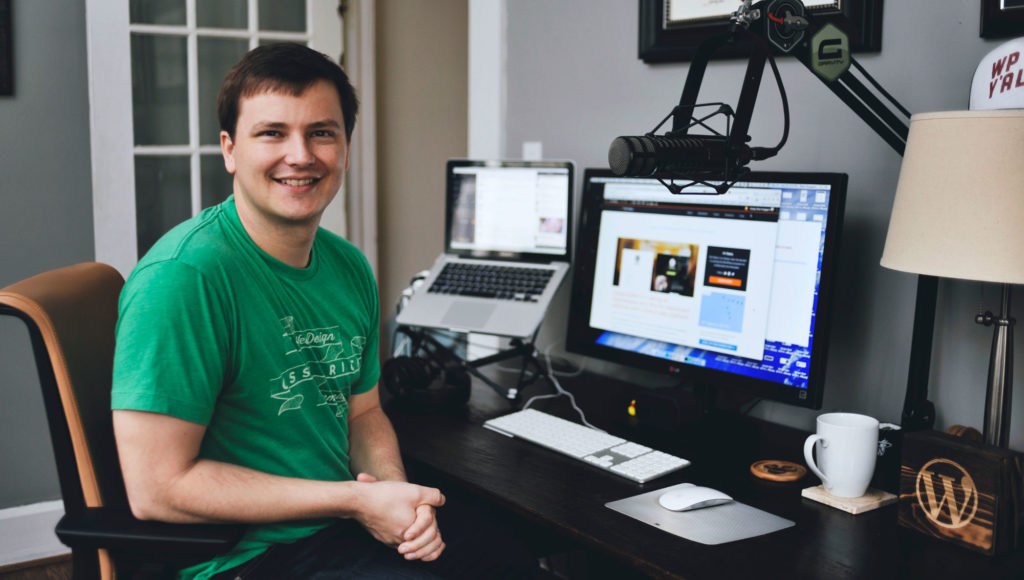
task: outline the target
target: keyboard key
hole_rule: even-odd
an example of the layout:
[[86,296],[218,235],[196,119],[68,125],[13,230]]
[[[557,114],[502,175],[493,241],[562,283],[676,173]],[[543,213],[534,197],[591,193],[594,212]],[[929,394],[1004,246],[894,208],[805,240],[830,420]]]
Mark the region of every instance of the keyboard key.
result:
[[650,447],[645,446],[635,443],[629,442],[622,445],[612,448],[612,451],[619,454],[630,458],[634,458],[652,451]]

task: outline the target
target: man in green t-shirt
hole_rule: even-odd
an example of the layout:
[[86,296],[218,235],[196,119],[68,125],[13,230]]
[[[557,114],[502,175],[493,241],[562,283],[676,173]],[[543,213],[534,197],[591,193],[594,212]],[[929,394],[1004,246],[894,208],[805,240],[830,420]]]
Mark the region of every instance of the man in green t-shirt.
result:
[[[439,490],[407,483],[395,434],[380,405],[377,388],[379,305],[373,275],[363,255],[345,240],[318,227],[321,216],[338,191],[349,165],[349,145],[357,110],[356,94],[341,68],[317,52],[300,45],[282,44],[253,49],[228,74],[218,98],[221,146],[227,170],[233,175],[233,196],[173,229],[154,245],[130,275],[121,298],[113,390],[114,428],[132,511],[140,518],[177,522],[246,522],[253,525],[234,551],[182,572],[184,577],[283,577],[282,566],[297,577],[313,573],[293,568],[312,559],[300,550],[363,556],[381,546],[395,561],[364,568],[371,576],[402,565],[425,577],[439,570],[437,561],[446,548],[434,511],[446,501]],[[293,562],[274,565],[292,550]],[[317,536],[329,549],[310,547]]]

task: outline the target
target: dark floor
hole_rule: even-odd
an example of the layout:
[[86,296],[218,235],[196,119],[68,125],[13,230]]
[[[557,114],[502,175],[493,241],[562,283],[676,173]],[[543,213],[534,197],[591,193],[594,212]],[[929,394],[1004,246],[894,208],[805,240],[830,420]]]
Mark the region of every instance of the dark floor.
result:
[[0,567],[0,580],[70,580],[72,576],[70,555],[66,555],[28,563]]

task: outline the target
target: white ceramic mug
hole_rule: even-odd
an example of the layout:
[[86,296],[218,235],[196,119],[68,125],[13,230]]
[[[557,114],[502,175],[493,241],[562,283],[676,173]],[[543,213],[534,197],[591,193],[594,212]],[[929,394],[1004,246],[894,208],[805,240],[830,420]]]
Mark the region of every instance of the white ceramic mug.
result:
[[[821,479],[825,490],[833,496],[852,498],[864,495],[872,478],[877,457],[879,422],[872,417],[850,413],[828,413],[817,417],[817,432],[806,439],[804,446],[804,457],[811,471]],[[817,463],[812,455],[817,448]]]

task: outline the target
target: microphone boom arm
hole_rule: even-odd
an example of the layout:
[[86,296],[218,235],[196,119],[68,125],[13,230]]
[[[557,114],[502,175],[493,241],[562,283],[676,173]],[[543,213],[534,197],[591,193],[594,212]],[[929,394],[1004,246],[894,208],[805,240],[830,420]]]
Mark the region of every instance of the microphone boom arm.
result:
[[[812,13],[807,13],[802,0],[766,0],[749,7],[750,0],[746,0],[744,7],[756,17],[748,21],[754,33],[763,36],[782,53],[791,54],[807,68],[899,154],[903,155],[909,128],[910,112],[891,96],[856,60],[848,48],[849,44],[846,34],[832,24],[818,25]],[[831,78],[819,69],[821,61],[843,60],[848,63],[838,76]],[[779,41],[779,36],[792,35],[797,40]],[[816,42],[818,35],[829,37]],[[816,67],[815,58],[820,61]]]
[[[709,39],[700,45],[690,65],[678,107],[673,114],[673,133],[686,133],[708,63],[714,52],[726,44],[737,40],[740,29],[750,31],[751,49],[743,85],[736,109],[736,121],[728,143],[734,147],[741,145],[746,138],[765,63],[771,56],[772,46],[783,54],[792,54],[899,154],[903,154],[909,129],[910,112],[891,96],[856,60],[849,51],[834,48],[834,43],[817,47],[819,57],[841,54],[849,61],[846,69],[834,79],[825,78],[815,69],[813,41],[808,37],[826,27],[818,27],[812,14],[806,14],[802,0],[766,0],[753,5],[747,0],[733,16],[732,31]],[[797,42],[774,42],[774,34],[799,35]],[[784,18],[775,12],[786,9],[788,14]],[[799,12],[797,16],[791,17],[792,10]]]

